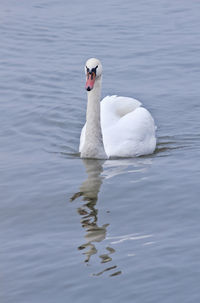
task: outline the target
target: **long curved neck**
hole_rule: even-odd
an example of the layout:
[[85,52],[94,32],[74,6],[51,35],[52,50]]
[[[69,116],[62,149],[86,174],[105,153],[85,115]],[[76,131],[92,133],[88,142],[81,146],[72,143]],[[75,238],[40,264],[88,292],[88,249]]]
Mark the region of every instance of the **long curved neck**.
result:
[[85,139],[83,149],[81,153],[81,157],[84,158],[90,158],[103,159],[107,158],[104,148],[102,135],[101,124],[100,110],[101,88],[101,75],[100,77],[96,79],[94,86],[92,90],[88,92],[87,112],[86,115],[86,128]]

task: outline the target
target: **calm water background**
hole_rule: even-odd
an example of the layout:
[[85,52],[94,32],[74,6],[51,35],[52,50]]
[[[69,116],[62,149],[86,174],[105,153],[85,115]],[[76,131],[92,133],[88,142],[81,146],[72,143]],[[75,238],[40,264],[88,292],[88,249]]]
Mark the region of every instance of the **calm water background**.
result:
[[[1,283],[0,299],[1,303],[108,302],[200,302],[200,263],[200,166],[199,162],[200,152],[200,70],[200,2],[183,0],[141,1],[123,0],[100,1],[62,0],[52,1],[0,0],[0,129],[0,238],[1,246],[0,261]],[[79,135],[85,119],[86,101],[83,67],[86,59],[94,56],[100,58],[104,66],[103,95],[114,94],[132,96],[140,100],[151,112],[157,124],[158,145],[155,154],[147,157],[102,162],[96,161],[82,161],[78,154]]]

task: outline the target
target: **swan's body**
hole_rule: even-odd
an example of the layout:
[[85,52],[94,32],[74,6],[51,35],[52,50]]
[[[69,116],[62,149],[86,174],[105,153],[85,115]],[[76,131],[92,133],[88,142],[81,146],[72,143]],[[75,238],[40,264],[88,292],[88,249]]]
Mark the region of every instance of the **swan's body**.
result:
[[[100,103],[101,85],[101,77],[102,69],[100,61],[93,58],[88,60],[86,64],[87,72],[87,79],[86,88],[88,91],[88,99],[86,121],[81,133],[79,150],[82,158],[95,158],[104,159],[114,157],[133,157],[150,154],[154,152],[156,146],[155,127],[154,121],[150,113],[146,109],[141,106],[141,102],[131,98],[114,96],[106,96]],[[96,73],[92,76],[92,71]]]

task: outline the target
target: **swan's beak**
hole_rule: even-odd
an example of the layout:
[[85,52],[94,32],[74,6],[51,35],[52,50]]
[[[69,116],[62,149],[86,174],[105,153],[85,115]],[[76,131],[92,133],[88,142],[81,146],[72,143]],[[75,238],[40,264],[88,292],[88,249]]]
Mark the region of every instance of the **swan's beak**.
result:
[[95,82],[95,78],[96,76],[94,72],[90,73],[88,71],[87,75],[87,79],[85,87],[87,91],[91,91],[93,88]]

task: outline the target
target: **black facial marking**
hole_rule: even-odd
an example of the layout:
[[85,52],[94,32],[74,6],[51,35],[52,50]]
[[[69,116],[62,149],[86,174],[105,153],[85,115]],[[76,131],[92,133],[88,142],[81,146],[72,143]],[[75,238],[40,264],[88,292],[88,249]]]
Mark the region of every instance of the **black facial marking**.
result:
[[94,73],[96,77],[96,71],[98,67],[98,65],[94,68],[90,69],[86,66],[87,73],[92,75]]

